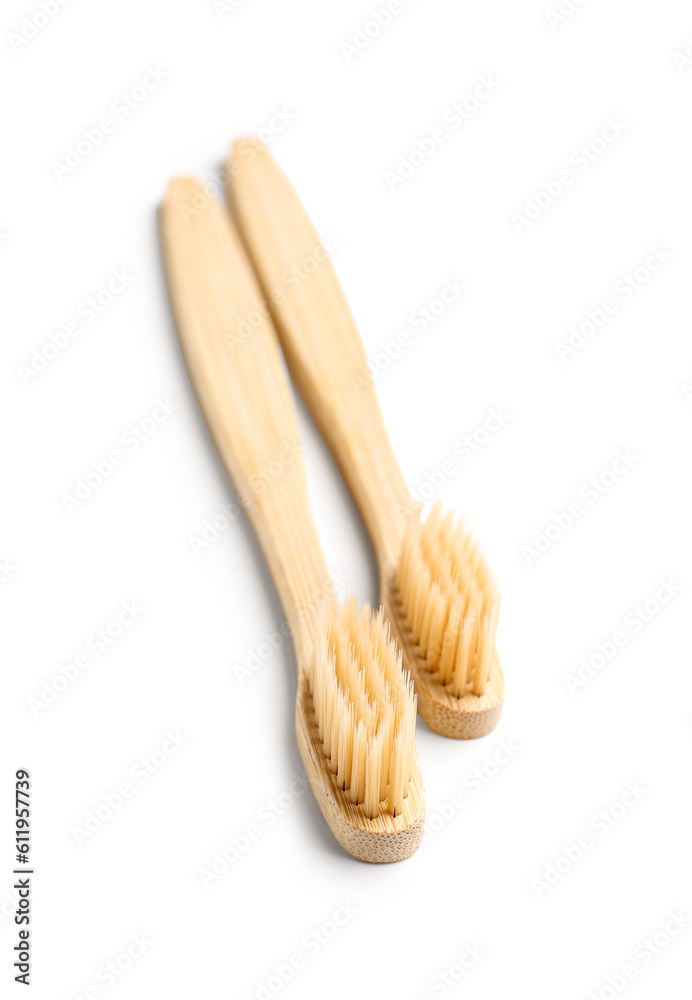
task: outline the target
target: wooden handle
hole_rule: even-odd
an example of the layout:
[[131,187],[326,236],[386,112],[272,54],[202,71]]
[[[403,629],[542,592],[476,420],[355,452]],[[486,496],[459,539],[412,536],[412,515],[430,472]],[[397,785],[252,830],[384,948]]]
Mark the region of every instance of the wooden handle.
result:
[[291,375],[342,473],[380,561],[397,558],[402,527],[417,505],[413,504],[386,432],[362,341],[338,278],[321,240],[291,184],[265,146],[255,139],[240,139],[233,144],[229,165],[229,190],[238,227],[271,308]]
[[297,424],[279,354],[278,340],[261,306],[263,297],[226,210],[193,178],[181,177],[171,180],[158,213],[160,236],[170,300],[188,373],[218,453],[253,526],[269,566],[300,653],[307,655],[312,639],[315,612],[332,588],[310,511]]

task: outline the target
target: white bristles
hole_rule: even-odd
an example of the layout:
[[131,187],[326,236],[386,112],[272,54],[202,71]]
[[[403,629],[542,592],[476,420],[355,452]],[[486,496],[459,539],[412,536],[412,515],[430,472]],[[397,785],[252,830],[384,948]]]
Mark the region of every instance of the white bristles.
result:
[[463,521],[456,522],[452,511],[443,516],[439,500],[433,506],[425,522],[413,521],[406,530],[396,576],[396,588],[401,605],[403,621],[424,668],[434,675],[456,697],[484,694],[490,675],[500,604],[498,587],[477,541]]
[[412,682],[401,666],[401,652],[392,638],[381,610],[375,613],[366,605],[359,613],[353,597],[346,605],[330,604],[318,623],[310,674],[310,687],[319,735],[338,785],[355,805],[362,804],[366,815],[374,819],[383,808],[395,816],[401,813],[410,782],[417,705]]

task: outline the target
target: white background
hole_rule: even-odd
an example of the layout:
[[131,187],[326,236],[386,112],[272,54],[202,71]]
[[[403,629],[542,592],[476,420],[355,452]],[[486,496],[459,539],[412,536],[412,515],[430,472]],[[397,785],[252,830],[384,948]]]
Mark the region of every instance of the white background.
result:
[[[1,404],[3,681],[0,894],[2,980],[11,980],[13,771],[24,766],[33,772],[33,979],[36,998],[117,997],[252,997],[298,951],[305,966],[276,992],[287,997],[444,996],[441,974],[474,942],[483,955],[450,992],[468,997],[609,998],[607,977],[631,962],[636,974],[623,991],[629,997],[689,997],[689,925],[648,963],[637,948],[664,926],[672,909],[692,914],[690,875],[690,450],[692,422],[690,271],[692,61],[674,57],[690,46],[691,14],[683,0],[590,0],[552,28],[543,2],[407,3],[357,55],[344,48],[383,3],[246,0],[225,13],[210,2],[69,2],[24,44],[12,40],[39,5],[11,0],[2,10]],[[205,430],[181,360],[162,279],[154,212],[168,177],[180,171],[213,178],[233,137],[277,126],[276,109],[291,120],[270,136],[272,149],[300,192],[319,230],[338,244],[333,256],[371,357],[405,330],[413,339],[394,363],[375,359],[382,410],[407,481],[467,513],[502,584],[503,604],[498,640],[507,678],[506,708],[496,733],[478,742],[453,743],[417,726],[432,835],[406,863],[378,868],[354,862],[333,840],[310,793],[296,797],[271,826],[257,817],[303,773],[293,731],[295,660],[287,642],[268,657],[265,643],[284,616],[244,515],[196,556],[189,540],[234,496]],[[361,601],[377,599],[376,569],[365,534],[325,447],[296,399],[315,518],[329,563]],[[484,74],[502,85],[394,191],[385,176],[443,121],[445,110],[471,93]],[[147,72],[159,65],[166,79],[69,174],[54,166]],[[131,599],[144,609],[134,624],[46,707],[31,703]],[[581,515],[538,559],[522,552],[613,461],[619,448],[638,460]],[[572,161],[573,183],[519,234],[512,220],[604,127],[609,116],[627,125],[584,172]],[[133,275],[126,289],[36,374],[25,369],[115,269]],[[510,414],[502,428],[434,490],[423,487],[495,406]],[[564,362],[555,347],[608,296],[618,311]],[[70,514],[64,496],[118,446],[126,461]],[[253,823],[261,837],[207,889],[198,873]],[[628,642],[574,695],[565,679],[619,629]],[[75,830],[124,781],[137,793],[80,845]],[[154,943],[111,988],[98,973],[142,932]],[[136,452],[118,441],[153,411],[159,396],[177,407]],[[451,276],[467,290],[425,331],[415,319]],[[131,770],[159,748],[171,728],[188,739],[145,784]],[[534,883],[584,833],[594,846],[547,890]],[[628,300],[613,288],[645,261],[652,245],[670,256]],[[624,619],[654,595],[662,579],[675,581],[679,593],[638,628]],[[323,948],[306,945],[341,903],[358,911]],[[628,781],[647,790],[631,808],[617,809]],[[241,684],[236,670],[261,649],[262,666]],[[603,837],[594,818],[603,808],[619,818]],[[499,769],[493,762],[502,742],[520,749]],[[443,822],[455,791],[467,802]],[[489,780],[476,793],[475,767]]]

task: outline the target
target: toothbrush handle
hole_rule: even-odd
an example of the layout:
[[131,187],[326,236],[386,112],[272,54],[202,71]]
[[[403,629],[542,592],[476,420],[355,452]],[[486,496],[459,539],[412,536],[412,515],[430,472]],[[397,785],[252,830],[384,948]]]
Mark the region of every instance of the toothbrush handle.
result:
[[191,382],[218,453],[251,522],[269,566],[300,653],[308,652],[316,609],[332,589],[310,510],[297,424],[279,354],[279,345],[269,320],[260,315],[256,323],[256,307],[263,297],[227,212],[194,178],[181,177],[171,180],[158,212],[160,236],[170,299],[178,335]]
[[324,246],[296,192],[266,147],[255,139],[241,139],[232,146],[228,172],[228,189],[238,227],[271,308],[291,376],[341,471],[382,566],[397,558],[403,524],[419,507],[411,499],[385,428],[362,341],[343,291]]

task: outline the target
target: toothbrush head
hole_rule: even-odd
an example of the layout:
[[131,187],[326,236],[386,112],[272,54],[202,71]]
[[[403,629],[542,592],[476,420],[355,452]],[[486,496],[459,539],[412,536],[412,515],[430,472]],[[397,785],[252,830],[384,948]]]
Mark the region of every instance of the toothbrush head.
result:
[[382,611],[374,612],[366,605],[358,612],[354,597],[344,605],[332,600],[317,619],[312,652],[301,669],[296,714],[298,742],[308,776],[323,813],[338,840],[351,854],[364,860],[382,862],[400,860],[410,856],[420,844],[424,830],[425,801],[420,767],[414,743],[417,704],[411,677],[402,667],[401,654]]
[[402,813],[404,800],[408,793],[411,774],[416,714],[416,698],[410,675],[402,670],[401,652],[391,636],[389,626],[381,610],[374,614],[366,604],[358,614],[354,597],[345,605],[331,604],[318,624],[310,680],[311,692],[320,738],[338,785],[355,805],[362,805],[366,816],[372,820],[383,810],[396,817]]
[[[499,718],[504,687],[495,644],[500,605],[498,585],[476,539],[467,525],[450,511],[443,514],[439,500],[431,510],[426,520],[411,518],[406,525],[391,587],[393,616],[404,651],[404,660],[412,669],[419,697],[419,710],[435,731],[459,738],[475,737],[491,731]],[[445,731],[437,726],[444,711],[451,713]],[[437,702],[437,719],[429,719],[430,699]]]

